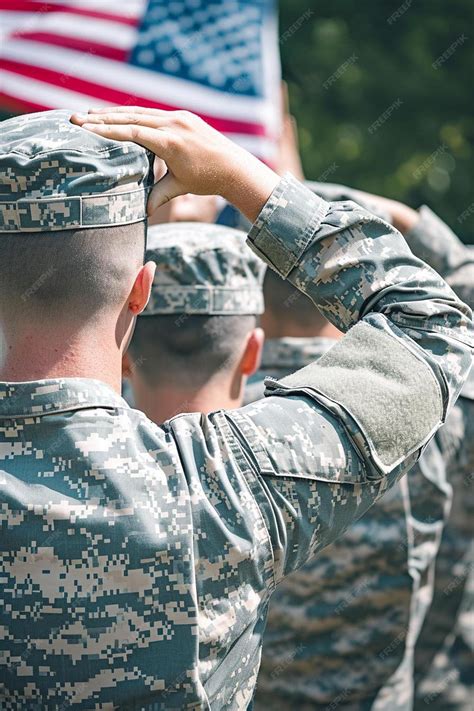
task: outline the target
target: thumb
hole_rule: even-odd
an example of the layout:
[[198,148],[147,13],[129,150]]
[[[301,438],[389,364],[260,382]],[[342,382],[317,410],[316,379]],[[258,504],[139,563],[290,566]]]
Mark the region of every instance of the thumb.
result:
[[153,187],[148,198],[147,207],[147,213],[149,216],[154,213],[156,209],[168,202],[172,199],[187,192],[179,183],[171,173],[167,172]]

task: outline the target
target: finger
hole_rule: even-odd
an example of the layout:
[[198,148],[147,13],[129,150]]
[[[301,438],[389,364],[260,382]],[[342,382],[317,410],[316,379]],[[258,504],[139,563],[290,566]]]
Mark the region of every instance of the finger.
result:
[[147,214],[150,216],[160,207],[168,202],[172,199],[187,192],[187,190],[182,187],[170,173],[168,173],[154,185],[148,199],[147,206]]
[[135,114],[131,113],[120,113],[90,114],[86,115],[74,114],[72,118],[73,122],[83,126],[86,124],[91,124],[134,125],[143,126],[151,128],[160,128],[168,125],[172,122],[168,114],[163,117],[153,116],[145,114]]
[[165,160],[169,149],[169,136],[159,129],[127,124],[123,125],[117,125],[85,123],[81,127],[109,139],[121,141],[131,141],[143,146],[159,157]]
[[169,111],[158,109],[136,106],[131,106],[123,105],[121,106],[113,106],[106,107],[90,108],[88,111],[89,114],[114,113],[124,113],[147,114],[162,115],[170,113]]

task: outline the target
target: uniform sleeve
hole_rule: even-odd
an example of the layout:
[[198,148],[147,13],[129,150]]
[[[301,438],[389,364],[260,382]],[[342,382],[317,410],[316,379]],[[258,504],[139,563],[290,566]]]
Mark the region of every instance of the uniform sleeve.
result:
[[276,582],[337,537],[416,461],[426,443],[445,419],[447,411],[456,398],[471,365],[472,326],[470,309],[460,301],[439,275],[413,255],[402,236],[393,227],[352,202],[327,203],[290,176],[285,176],[275,189],[249,234],[250,246],[267,264],[305,293],[335,326],[347,333],[342,340],[316,362],[279,381],[267,380],[265,399],[224,415],[249,465],[249,483],[263,513],[273,550]]
[[422,206],[419,210],[419,220],[413,229],[405,235],[406,240],[414,253],[437,271],[446,281],[461,299],[474,309],[474,247],[463,244],[451,229],[433,212],[426,206]]

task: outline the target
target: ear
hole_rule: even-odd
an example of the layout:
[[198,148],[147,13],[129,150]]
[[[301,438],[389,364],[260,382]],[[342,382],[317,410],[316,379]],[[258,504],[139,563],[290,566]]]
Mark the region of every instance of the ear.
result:
[[135,317],[143,311],[147,304],[150,297],[156,266],[154,262],[150,261],[143,266],[138,273],[129,296],[128,303],[128,309]]
[[248,337],[244,352],[240,362],[239,369],[242,375],[249,376],[256,372],[260,366],[262,351],[265,338],[264,331],[260,328],[256,328],[251,331]]

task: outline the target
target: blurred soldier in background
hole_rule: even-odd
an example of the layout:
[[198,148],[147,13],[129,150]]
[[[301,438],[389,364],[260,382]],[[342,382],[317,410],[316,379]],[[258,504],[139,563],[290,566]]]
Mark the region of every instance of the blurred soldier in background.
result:
[[131,380],[135,406],[158,424],[181,412],[201,412],[206,414],[216,409],[241,407],[246,378],[253,374],[259,366],[264,333],[257,325],[257,316],[263,312],[263,295],[262,288],[264,264],[245,244],[245,234],[228,227],[189,222],[149,227],[146,259],[157,265],[149,304],[138,319],[129,350],[124,359],[124,372]]
[[[278,702],[279,708],[330,708],[373,709],[410,709],[413,704],[413,680],[414,646],[432,594],[434,562],[444,521],[450,510],[451,490],[446,478],[462,492],[455,470],[462,461],[465,476],[472,465],[473,439],[463,445],[462,434],[474,419],[468,394],[469,386],[465,386],[466,401],[461,398],[446,425],[429,445],[420,462],[400,484],[315,561],[283,582],[271,603],[255,708],[264,709]],[[267,271],[264,288],[266,308],[262,323],[267,335],[260,374],[249,384],[246,400],[261,396],[263,376],[281,377],[327,351],[340,335],[324,317],[309,312],[307,300],[275,275]],[[357,200],[398,227],[418,254],[432,263],[434,254],[444,254],[450,268],[441,270],[468,299],[468,285],[474,283],[472,253],[462,245],[448,228],[425,207],[418,213],[399,203],[360,193],[339,186],[313,183],[311,188],[329,200]],[[464,538],[463,550],[466,555],[467,546]]]

